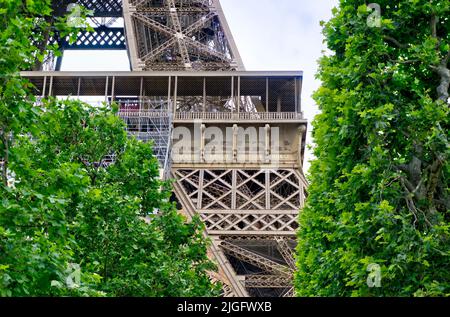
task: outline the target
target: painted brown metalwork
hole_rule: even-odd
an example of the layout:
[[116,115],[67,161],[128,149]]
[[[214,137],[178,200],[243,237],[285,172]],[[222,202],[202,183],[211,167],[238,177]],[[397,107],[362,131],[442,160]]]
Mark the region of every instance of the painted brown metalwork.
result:
[[[89,98],[90,102],[118,103],[120,109],[118,114],[126,123],[128,133],[146,142],[153,142],[155,154],[161,163],[161,177],[174,179],[174,197],[181,211],[188,219],[198,215],[205,225],[205,234],[213,240],[208,255],[218,263],[219,271],[211,273],[211,279],[223,283],[223,296],[293,296],[292,280],[295,267],[294,250],[298,213],[307,195],[307,182],[302,170],[304,157],[307,122],[301,109],[302,72],[246,72],[218,0],[69,0],[55,2],[56,14],[63,14],[68,4],[75,1],[93,11],[92,23],[96,25],[96,33],[79,32],[78,41],[70,45],[61,39],[56,39],[63,49],[128,49],[132,72],[25,72],[21,74],[33,83],[38,97],[51,96]],[[108,162],[114,162],[113,154]]]

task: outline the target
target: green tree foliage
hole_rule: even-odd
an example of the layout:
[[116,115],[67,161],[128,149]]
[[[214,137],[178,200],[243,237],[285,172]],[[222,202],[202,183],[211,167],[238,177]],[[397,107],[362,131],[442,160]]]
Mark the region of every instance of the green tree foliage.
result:
[[[50,1],[42,0],[0,0],[0,167],[1,173],[0,200],[0,295],[50,294],[48,279],[62,277],[66,270],[68,261],[71,255],[70,250],[64,249],[64,241],[50,241],[40,227],[26,221],[32,212],[35,216],[39,212],[40,222],[48,224],[48,217],[59,202],[54,201],[50,204],[44,204],[45,199],[40,193],[36,196],[26,189],[13,192],[7,181],[13,177],[9,168],[11,149],[14,138],[21,134],[32,132],[35,128],[35,121],[40,109],[33,107],[34,98],[30,83],[20,77],[20,71],[33,68],[44,60],[44,56],[52,52],[56,52],[56,47],[50,46],[45,49],[39,44],[59,30],[63,34],[70,34],[71,30],[66,25],[63,18],[54,19],[51,14]],[[64,225],[52,227],[58,230],[65,230]],[[24,274],[19,273],[24,269]]]
[[[20,77],[20,71],[39,68],[47,56],[59,54],[57,45],[47,45],[48,41],[56,32],[73,40],[76,36],[77,28],[68,23],[69,16],[56,17],[52,15],[51,0],[0,0],[0,157],[4,163],[1,168],[2,182],[6,185],[7,177],[9,146],[13,135],[33,128],[33,121],[39,109],[32,107],[34,98],[31,86],[27,81]],[[84,9],[77,11],[80,15],[81,26],[89,27],[82,24],[87,13]]]
[[[52,16],[51,1],[43,0],[12,1],[0,0],[0,163],[1,167],[0,202],[0,296],[202,296],[217,295],[217,287],[210,282],[207,271],[215,268],[206,255],[207,242],[202,235],[203,226],[198,218],[187,224],[170,201],[170,184],[159,181],[158,161],[153,156],[151,145],[127,138],[122,121],[107,107],[91,107],[78,101],[68,100],[42,100],[37,108],[32,86],[20,76],[20,70],[35,68],[50,51],[57,52],[57,47],[46,47],[42,45],[55,31],[72,36],[75,29],[67,26],[65,17],[57,18]],[[114,164],[105,165],[106,159],[113,153],[115,158]]]
[[[1,263],[5,265],[3,273],[7,278],[2,287],[13,295],[74,293],[117,296],[211,296],[217,294],[209,279],[207,271],[215,268],[206,256],[206,242],[202,235],[203,228],[198,218],[188,225],[169,200],[171,194],[169,184],[159,180],[159,164],[152,152],[151,145],[127,138],[123,121],[106,108],[91,107],[78,101],[45,101],[46,107],[40,114],[35,127],[38,132],[31,138],[27,135],[17,137],[11,149],[10,170],[14,171],[16,180],[15,189],[7,186],[0,220],[5,236],[2,245]],[[82,275],[80,289],[67,287],[67,269],[70,262],[80,265]],[[114,164],[104,164],[111,154],[116,158]]]
[[[295,282],[297,295],[305,296],[450,296],[450,274],[449,153],[449,112],[450,2],[446,0],[401,0],[377,1],[381,10],[381,17],[363,0],[341,0],[331,20],[324,24],[324,33],[331,55],[321,58],[319,76],[324,85],[314,94],[321,111],[314,123],[315,154],[317,158],[311,166],[311,184],[307,205],[301,212],[297,263],[298,269]],[[381,272],[381,287],[372,287],[369,271],[373,264],[379,265]]]

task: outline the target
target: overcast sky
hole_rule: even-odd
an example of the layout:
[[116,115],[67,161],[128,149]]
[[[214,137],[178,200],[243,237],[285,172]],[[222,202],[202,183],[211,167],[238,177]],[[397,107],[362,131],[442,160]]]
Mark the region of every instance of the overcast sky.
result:
[[[317,70],[317,61],[325,48],[321,31],[320,21],[331,19],[331,9],[338,4],[338,0],[220,0],[240,53],[247,70],[302,70],[304,74],[302,98],[302,107],[306,117],[310,122],[317,113],[317,108],[311,97],[312,93],[320,86],[320,82],[315,79],[315,74]],[[309,162],[312,154],[308,151],[305,164],[305,172],[309,167]],[[310,132],[307,142],[311,143]],[[313,128],[309,125],[309,132]]]
[[[312,92],[319,87],[320,83],[314,78],[317,68],[317,60],[325,49],[321,32],[320,21],[330,19],[332,7],[337,5],[338,0],[221,0],[221,3],[241,56],[247,70],[304,70],[303,93],[303,108],[306,118],[311,122],[317,112],[317,108],[311,97]],[[129,70],[128,58],[126,52],[115,51],[99,52],[89,52],[67,51],[61,70]],[[305,161],[305,171],[309,167],[309,163]],[[311,156],[309,150],[306,160],[310,160]],[[106,59],[104,53],[109,54]],[[308,137],[309,144],[312,138]]]

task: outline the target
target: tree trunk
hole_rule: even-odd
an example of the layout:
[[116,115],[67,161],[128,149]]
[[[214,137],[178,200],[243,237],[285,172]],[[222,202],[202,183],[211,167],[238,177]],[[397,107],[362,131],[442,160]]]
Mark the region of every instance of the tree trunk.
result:
[[9,146],[8,137],[6,133],[4,132],[2,132],[1,136],[2,142],[4,146],[3,160],[2,169],[2,180],[5,187],[8,185],[8,179],[7,174],[9,158]]

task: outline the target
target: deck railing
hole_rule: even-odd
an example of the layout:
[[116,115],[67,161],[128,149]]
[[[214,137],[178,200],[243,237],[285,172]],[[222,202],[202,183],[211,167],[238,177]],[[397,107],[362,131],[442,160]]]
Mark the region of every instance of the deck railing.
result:
[[251,113],[247,112],[243,113],[221,112],[201,112],[197,113],[193,112],[180,112],[175,114],[174,120],[177,121],[193,120],[216,121],[256,121],[295,120],[300,120],[304,119],[302,113],[290,112],[269,112]]
[[[224,112],[178,112],[173,116],[174,121],[192,121],[196,120],[209,121],[221,121],[225,122],[234,121],[282,121],[303,120],[304,118],[302,113],[292,112],[264,112],[252,113],[244,112],[240,113]],[[168,112],[139,110],[141,111],[121,111],[117,114],[123,118],[137,118],[141,117],[152,118],[162,118],[172,116]]]
[[176,112],[174,120],[177,121],[188,121],[192,120],[215,121],[259,121],[292,120],[303,120],[303,114],[296,112],[243,112],[239,113],[233,112]]
[[119,117],[124,118],[137,118],[141,117],[150,118],[159,118],[170,117],[171,115],[169,112],[165,111],[153,111],[155,110],[149,111],[142,110],[138,111],[119,111],[118,113]]

